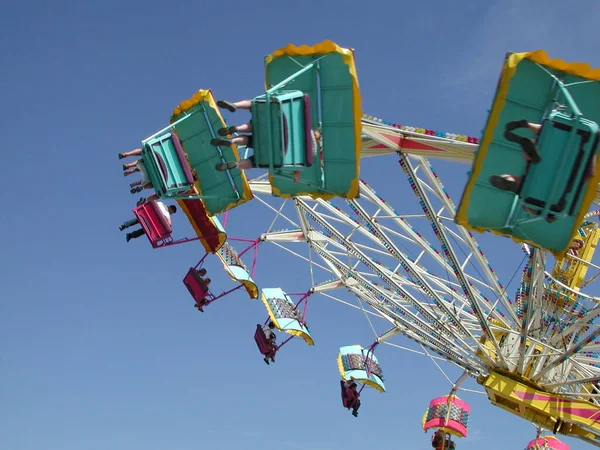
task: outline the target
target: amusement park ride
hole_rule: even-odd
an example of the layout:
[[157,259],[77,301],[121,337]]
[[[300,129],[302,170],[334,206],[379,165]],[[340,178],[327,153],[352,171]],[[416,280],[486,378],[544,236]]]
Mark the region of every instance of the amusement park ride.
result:
[[[235,109],[231,103],[216,101],[211,90],[201,90],[175,108],[169,126],[142,141],[141,156],[146,184],[150,184],[155,194],[133,210],[152,247],[159,248],[199,240],[206,254],[182,279],[200,311],[235,290],[244,290],[251,299],[260,299],[268,314],[265,324],[256,326],[255,341],[266,363],[293,337],[314,344],[305,318],[310,297],[317,294],[336,300],[336,290],[353,293],[361,309],[386,321],[388,328],[371,344],[342,346],[338,358],[343,405],[357,415],[364,386],[385,393],[384,377],[374,350],[399,334],[411,340],[428,355],[452,363],[464,372],[447,395],[432,400],[423,418],[423,430],[435,429],[431,445],[438,450],[455,448],[454,438],[467,437],[470,406],[456,395],[469,376],[483,386],[491,403],[536,425],[539,433],[526,449],[565,449],[569,447],[548,433],[570,435],[600,447],[599,366],[600,338],[598,298],[584,292],[600,273],[593,259],[600,233],[591,205],[597,198],[600,179],[597,162],[600,115],[600,71],[585,64],[552,59],[543,51],[506,54],[494,100],[481,139],[401,125],[363,114],[353,51],[328,41],[312,46],[285,46],[265,58],[266,90],[251,101],[253,165],[267,170],[267,175],[249,181],[238,163],[249,152],[231,141],[238,134],[224,121],[219,108]],[[301,294],[289,294],[280,288],[259,288],[254,279],[258,245],[269,242],[284,250],[289,243],[305,243],[312,257],[302,259],[330,276]],[[395,154],[420,207],[419,218],[427,220],[433,232],[431,243],[409,215],[400,214],[359,176],[361,157]],[[523,248],[524,262],[519,288],[511,299],[470,231],[489,232],[510,238]],[[286,218],[287,228],[275,228],[277,220],[257,239],[234,239],[225,232],[229,211],[250,200],[268,207],[277,219]],[[427,158],[473,164],[458,209]],[[158,202],[176,200],[198,236],[173,239],[170,222]],[[236,286],[218,294],[202,269],[208,255],[216,255]],[[269,338],[268,325],[290,337],[279,345]],[[294,212],[287,217],[283,204]]]

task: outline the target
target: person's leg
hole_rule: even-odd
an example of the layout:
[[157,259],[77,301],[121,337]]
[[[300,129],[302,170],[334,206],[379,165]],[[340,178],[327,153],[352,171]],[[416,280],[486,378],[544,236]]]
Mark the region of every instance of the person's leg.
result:
[[230,112],[234,112],[238,109],[248,110],[251,108],[252,100],[245,100],[236,102],[232,102],[220,100],[216,102],[218,107],[229,110]]
[[226,136],[233,133],[251,133],[253,130],[252,124],[250,122],[241,125],[225,127],[218,130],[218,134],[221,136]]
[[138,219],[136,218],[124,222],[121,226],[120,224],[119,229],[121,230],[122,232],[122,230],[135,225],[139,223]]
[[[136,183],[132,183],[130,186],[133,188],[130,191],[131,194],[136,194],[146,189],[153,189],[153,185],[152,184],[145,181],[145,180],[140,181]],[[141,184],[145,182],[147,183],[143,185]],[[154,197],[154,194],[153,196],[150,197]]]
[[529,122],[527,122],[527,128],[535,134],[538,135],[541,130],[542,126],[541,124],[537,124]]
[[126,170],[134,168],[137,164],[137,161],[134,161],[134,162],[123,164],[123,170]]
[[250,139],[248,135],[244,135],[240,136],[237,136],[232,139],[231,142],[236,145],[248,146]]
[[130,183],[130,188],[136,188],[134,187],[139,186],[141,185],[143,181],[141,180],[140,180]]
[[146,202],[155,201],[159,200],[158,199],[158,196],[155,194],[153,194],[146,198],[142,197],[137,201],[136,206],[139,206]]
[[251,123],[244,123],[246,124],[239,125],[235,127],[236,129],[235,131],[243,133],[251,133],[253,130]]
[[[522,128],[526,128],[536,133],[535,129],[539,132],[538,128],[538,124],[533,124],[523,119],[523,120],[508,122],[505,126],[504,138],[509,141],[518,144],[521,148],[527,160],[531,160],[531,163],[536,164],[541,161],[541,155],[535,144],[535,139],[522,136],[516,134],[512,131]],[[541,129],[540,125],[539,129]]]
[[142,152],[142,150],[140,149],[135,149],[128,152],[125,152],[119,153],[119,159],[122,159],[133,156],[141,156]]
[[514,176],[509,174],[504,174],[500,175],[490,175],[489,180],[491,185],[498,189],[516,193],[518,192],[521,182],[522,177],[518,176]]
[[124,176],[128,176],[137,172],[139,172],[139,169],[135,168],[130,170],[124,171]]
[[210,141],[211,145],[216,146],[231,146],[232,144],[239,145],[248,145],[249,141],[249,138],[246,134],[241,136],[237,136],[231,139],[214,138]]
[[237,168],[244,170],[250,169],[255,167],[254,162],[254,157],[249,158],[238,161],[230,161],[226,163],[219,163],[215,165],[216,170],[220,171],[231,170]]
[[263,360],[268,365],[270,364],[270,360],[272,360],[273,353],[273,349],[271,345],[269,343],[267,349],[265,352]]
[[271,343],[270,359],[274,364],[275,362],[275,356],[277,351],[277,347],[274,340],[272,340]]
[[127,234],[126,236],[126,240],[128,243],[131,239],[135,239],[145,234],[145,231],[141,228],[139,229]]
[[242,100],[244,101],[239,101],[234,103],[234,107],[235,105],[237,109],[247,110],[249,110],[251,109],[252,101],[250,100]]
[[246,158],[248,159],[243,159],[238,162],[238,167],[243,170],[251,169],[255,167],[253,158]]

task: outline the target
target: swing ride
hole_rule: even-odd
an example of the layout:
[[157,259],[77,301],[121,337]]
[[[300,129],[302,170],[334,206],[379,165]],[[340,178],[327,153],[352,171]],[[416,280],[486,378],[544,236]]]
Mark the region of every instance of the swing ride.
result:
[[[436,450],[455,449],[455,438],[467,438],[470,405],[456,395],[466,380],[473,379],[484,389],[491,403],[536,425],[539,434],[527,449],[564,449],[569,447],[541,430],[571,436],[600,447],[599,399],[600,308],[592,290],[600,268],[593,260],[600,233],[592,203],[598,200],[597,156],[600,118],[600,71],[585,64],[552,59],[543,51],[506,54],[494,100],[481,138],[407,126],[363,114],[353,50],[326,41],[313,46],[288,45],[265,57],[266,89],[251,100],[253,166],[267,172],[251,180],[238,164],[249,149],[232,143],[213,145],[221,129],[228,128],[211,90],[200,90],[173,110],[170,125],[142,142],[142,158],[158,200],[177,200],[198,236],[173,240],[154,199],[133,209],[153,248],[200,240],[206,255],[185,274],[184,282],[198,310],[238,290],[268,311],[266,323],[256,325],[255,341],[266,363],[292,338],[314,345],[306,320],[308,299],[318,295],[363,311],[376,332],[375,341],[366,347],[357,344],[340,347],[338,358],[342,403],[357,416],[363,387],[385,393],[384,374],[374,351],[385,345],[395,346],[399,336],[423,354],[458,367],[463,373],[447,394],[432,400],[423,418],[423,431],[434,430],[432,445]],[[309,290],[304,294],[287,294],[283,288],[262,287],[256,272],[257,248],[267,243],[310,266]],[[515,293],[506,290],[471,231],[511,238],[523,253],[520,283]],[[360,172],[361,157],[396,157],[407,184],[397,208],[380,196]],[[254,240],[229,237],[216,215],[234,221],[237,205],[252,204],[270,220],[263,234]],[[473,164],[458,208],[431,163],[433,158],[455,163]],[[220,261],[235,286],[219,293],[202,272],[210,254]],[[267,330],[276,330],[289,336],[278,346]],[[309,257],[291,248],[302,243]]]

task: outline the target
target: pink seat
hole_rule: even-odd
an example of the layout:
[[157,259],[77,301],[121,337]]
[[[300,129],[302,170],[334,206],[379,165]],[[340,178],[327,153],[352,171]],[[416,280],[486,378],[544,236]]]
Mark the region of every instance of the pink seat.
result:
[[340,379],[341,393],[343,406],[346,408],[353,408],[356,404],[358,400],[358,396],[350,389],[345,386],[345,381]]
[[203,279],[199,276],[195,268],[190,268],[183,280],[183,282],[187,288],[191,295],[197,303],[207,298],[208,293],[208,288],[205,283]]
[[[452,396],[449,403],[448,396],[445,396],[432,399],[426,414],[426,420],[423,425],[424,431],[433,428],[445,428],[454,431],[457,436],[466,437],[468,432],[468,420],[471,408],[467,403],[457,397]],[[448,404],[451,409],[450,419],[446,420],[447,410]]]
[[257,324],[256,332],[255,333],[254,338],[259,350],[262,355],[266,355],[268,353],[273,350],[271,345],[264,333],[260,324]]
[[150,201],[142,204],[133,209],[133,212],[153,247],[156,248],[172,241],[172,229],[165,217],[160,210],[156,202]]

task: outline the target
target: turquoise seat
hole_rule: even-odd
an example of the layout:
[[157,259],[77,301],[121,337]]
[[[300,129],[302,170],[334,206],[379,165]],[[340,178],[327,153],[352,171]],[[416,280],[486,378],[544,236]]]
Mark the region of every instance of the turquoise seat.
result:
[[[458,224],[479,232],[488,231],[550,251],[559,258],[565,254],[595,195],[600,175],[596,172],[600,113],[600,72],[584,64],[550,59],[546,53],[541,51],[507,55],[494,99],[472,169],[455,218]],[[502,174],[520,178],[520,183],[510,183]],[[538,135],[529,124],[542,124]]]
[[[288,94],[290,86],[304,94],[305,122],[312,121],[310,128],[321,132],[321,142],[313,152],[313,163],[295,164],[302,155],[288,152],[286,156],[291,164],[269,170],[273,195],[287,198],[300,195],[308,195],[314,198],[330,199],[334,197],[357,198],[359,194],[359,174],[361,142],[361,101],[353,51],[339,47],[330,40],[311,46],[299,46],[289,45],[274,52],[265,59],[267,93],[271,98]],[[308,123],[305,123],[306,141],[310,140],[312,150],[313,138],[308,133]],[[299,183],[294,182],[293,172],[301,172]]]
[[182,142],[192,168],[196,171],[198,180],[196,186],[206,212],[209,216],[214,216],[251,200],[253,196],[243,171],[237,168],[226,171],[219,171],[215,169],[215,164],[227,161],[239,161],[239,155],[236,146],[226,147],[215,147],[209,142],[218,135],[216,131],[226,126],[210,90],[199,90],[190,98],[184,101],[174,109],[171,119],[171,125],[176,131]]
[[338,367],[341,377],[346,380],[354,379],[380,391],[385,393],[385,387],[382,369],[379,365],[378,361],[372,350],[364,348],[359,345],[353,345],[349,346],[341,347],[338,356]]
[[142,158],[147,172],[156,194],[160,197],[172,198],[191,190],[194,184],[194,178],[184,152],[180,141],[176,134],[170,132],[166,132],[152,136],[142,142]]
[[228,242],[224,242],[220,249],[216,252],[230,278],[244,286],[251,299],[257,299],[259,294],[258,288],[250,273],[249,269],[239,256],[237,252]]
[[311,106],[309,96],[300,91],[280,91],[270,96],[271,101],[267,103],[266,96],[262,95],[253,99],[251,109],[252,117],[254,149],[254,159],[256,167],[271,168],[278,168],[287,167],[293,169],[304,166],[311,166],[313,161],[313,152],[311,134]]
[[536,144],[542,156],[540,163],[527,165],[520,192],[518,194],[520,198],[519,206],[526,206],[529,210],[536,211],[541,216],[550,220],[558,218],[558,214],[571,216],[578,210],[584,193],[583,186],[588,169],[598,145],[598,134],[599,128],[596,123],[582,118],[578,120],[571,116],[554,110],[544,122]]
[[289,295],[279,288],[263,288],[261,294],[261,299],[267,309],[270,319],[275,325],[277,329],[288,334],[302,338],[308,345],[314,345],[313,339],[305,323],[303,323],[302,314],[292,300]]

